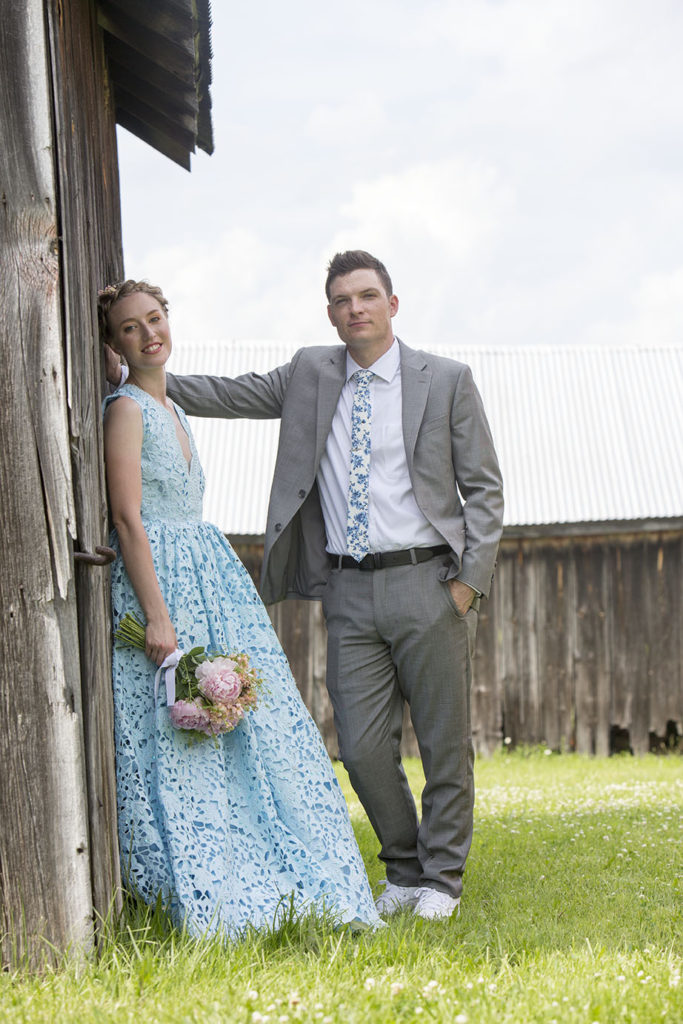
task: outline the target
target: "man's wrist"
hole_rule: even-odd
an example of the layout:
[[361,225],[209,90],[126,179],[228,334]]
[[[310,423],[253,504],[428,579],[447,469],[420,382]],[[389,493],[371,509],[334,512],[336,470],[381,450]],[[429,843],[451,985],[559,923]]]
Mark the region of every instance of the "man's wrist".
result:
[[482,595],[481,591],[480,591],[470,583],[464,580],[457,577],[453,580],[469,588],[473,592],[473,596],[477,597],[481,597]]

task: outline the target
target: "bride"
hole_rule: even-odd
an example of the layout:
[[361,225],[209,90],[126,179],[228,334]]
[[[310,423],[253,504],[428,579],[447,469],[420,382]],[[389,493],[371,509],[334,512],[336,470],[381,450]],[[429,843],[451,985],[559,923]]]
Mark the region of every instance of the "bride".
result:
[[[130,280],[104,289],[98,301],[102,339],[129,364],[129,380],[105,401],[104,439],[107,482],[114,530],[111,542],[118,556],[112,568],[112,604],[115,629],[128,611],[145,624],[145,652],[116,646],[113,659],[117,787],[120,851],[125,880],[150,904],[161,894],[178,925],[185,924],[195,934],[218,930],[235,936],[247,925],[275,925],[288,909],[326,908],[340,921],[375,927],[378,919],[341,790],[319,734],[303,704],[266,611],[243,565],[217,527],[202,521],[203,474],[186,416],[166,395],[165,366],[172,348],[166,300],[158,287]],[[172,725],[162,691],[155,701],[155,669],[177,648],[187,651],[199,645],[231,652],[245,652],[266,682],[258,706],[232,731],[211,739],[196,739]],[[234,479],[236,489],[247,482]]]

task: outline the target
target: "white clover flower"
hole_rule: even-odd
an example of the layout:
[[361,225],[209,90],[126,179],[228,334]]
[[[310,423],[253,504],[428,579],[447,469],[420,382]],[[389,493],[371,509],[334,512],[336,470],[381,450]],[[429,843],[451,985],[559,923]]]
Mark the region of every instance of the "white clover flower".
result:
[[364,983],[364,989],[367,991],[374,989],[376,985],[376,981],[373,977],[368,977]]
[[400,982],[393,982],[390,987],[390,993],[392,997],[397,995],[404,990],[404,985]]

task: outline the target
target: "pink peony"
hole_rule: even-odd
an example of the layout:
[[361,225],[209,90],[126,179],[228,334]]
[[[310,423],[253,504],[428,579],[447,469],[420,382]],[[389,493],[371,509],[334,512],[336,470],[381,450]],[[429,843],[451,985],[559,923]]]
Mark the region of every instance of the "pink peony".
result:
[[205,661],[198,666],[195,672],[200,692],[209,700],[215,704],[221,704],[227,706],[234,704],[242,690],[242,680],[236,669],[236,663],[229,658],[218,657],[211,661]]
[[207,709],[194,701],[178,700],[169,710],[171,721],[175,728],[198,731],[208,735],[212,735],[211,719]]

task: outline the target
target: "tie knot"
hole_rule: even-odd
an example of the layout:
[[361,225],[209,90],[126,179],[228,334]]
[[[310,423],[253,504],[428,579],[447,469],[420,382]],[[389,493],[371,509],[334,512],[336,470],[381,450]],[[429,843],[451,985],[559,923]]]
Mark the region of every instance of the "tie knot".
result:
[[368,385],[374,376],[373,370],[367,369],[361,369],[354,372],[351,379],[355,381],[357,386]]

